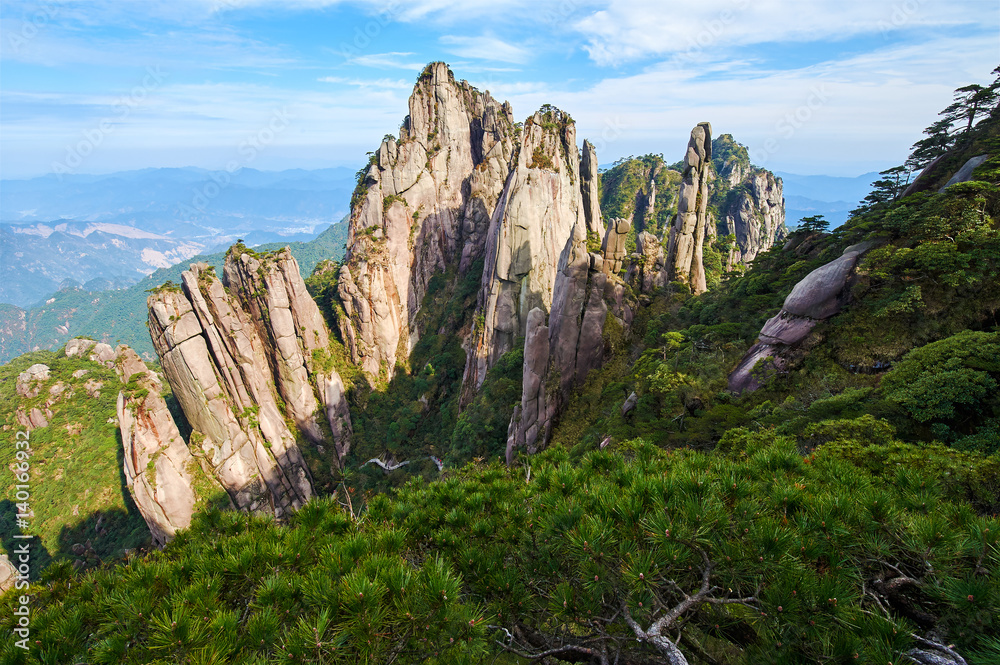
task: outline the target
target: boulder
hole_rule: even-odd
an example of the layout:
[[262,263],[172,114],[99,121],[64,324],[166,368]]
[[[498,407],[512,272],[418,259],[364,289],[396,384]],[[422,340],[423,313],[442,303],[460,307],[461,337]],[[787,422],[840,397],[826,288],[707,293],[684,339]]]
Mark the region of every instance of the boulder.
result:
[[109,345],[102,342],[94,345],[89,355],[89,359],[92,361],[101,363],[108,367],[112,366],[116,356],[115,350]]
[[791,292],[784,302],[783,311],[795,316],[817,319],[826,319],[839,312],[846,297],[845,287],[862,253],[850,250],[837,259],[811,272],[793,287]]
[[[781,311],[765,323],[759,335],[759,340],[744,356],[738,365],[729,375],[728,389],[736,393],[759,388],[766,374],[772,371],[782,372],[787,368],[791,351],[798,346],[807,338],[819,321],[829,318],[840,312],[850,297],[849,286],[859,259],[866,252],[875,246],[875,242],[867,241],[847,247],[840,257],[811,272],[796,284],[785,300]],[[771,364],[766,368],[758,367],[758,363],[764,358],[771,358]]]
[[939,191],[942,192],[948,187],[952,185],[972,180],[974,169],[981,165],[989,158],[989,154],[983,154],[969,159],[948,181]]
[[31,366],[26,370],[17,376],[15,384],[15,391],[20,397],[31,398],[35,397],[39,394],[40,388],[40,383],[49,379],[50,375],[50,367],[39,363]]
[[95,346],[97,342],[93,340],[80,338],[75,338],[68,341],[65,348],[65,355],[68,357],[84,357],[91,348]]
[[14,588],[17,580],[17,571],[15,567],[10,561],[6,554],[0,554],[0,596],[3,596],[9,590]]

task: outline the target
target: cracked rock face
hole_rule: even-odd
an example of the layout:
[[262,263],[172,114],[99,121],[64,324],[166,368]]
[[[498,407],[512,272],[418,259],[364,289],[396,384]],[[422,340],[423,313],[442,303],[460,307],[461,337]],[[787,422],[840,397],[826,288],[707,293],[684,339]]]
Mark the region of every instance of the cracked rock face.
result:
[[640,257],[630,268],[629,282],[635,284],[641,293],[650,293],[667,285],[668,281],[668,272],[663,245],[655,235],[644,232],[636,235],[636,244]]
[[761,169],[745,175],[735,184],[746,184],[746,191],[731,201],[727,209],[722,212],[718,225],[719,230],[736,237],[736,248],[731,252],[728,261],[730,267],[740,263],[748,265],[760,254],[770,249],[773,245],[784,241],[788,234],[785,224],[785,216],[782,181],[770,172]]
[[433,63],[422,72],[409,101],[409,112],[398,137],[386,137],[355,194],[350,226],[347,257],[339,278],[339,294],[347,315],[341,329],[353,359],[371,377],[392,378],[396,363],[407,356],[419,338],[414,319],[431,277],[457,263],[463,272],[482,256],[491,217],[504,186],[515,149],[516,135],[510,107],[456,79],[444,63]]
[[545,325],[545,312],[538,307],[529,312],[525,340],[521,406],[516,409],[509,428],[507,462],[511,462],[516,449],[523,448],[531,455],[547,446],[552,429],[567,401],[573,388],[582,385],[590,371],[602,367],[605,359],[604,331],[609,315],[617,319],[619,325],[629,326],[632,319],[632,305],[626,300],[626,289],[620,277],[605,270],[606,256],[587,252],[586,228],[582,222],[576,226],[560,261],[548,326]]
[[464,380],[466,392],[479,390],[488,370],[505,353],[513,348],[515,339],[526,334],[528,313],[536,307],[546,313],[550,310],[561,257],[576,224],[586,229],[575,124],[568,116],[555,108],[537,113],[525,122],[519,154],[493,215],[487,243],[482,285],[478,309],[483,319],[473,334]]
[[708,215],[707,211],[711,173],[711,158],[712,154],[711,123],[698,124],[692,131],[685,157],[678,201],[678,211],[670,231],[666,262],[670,281],[682,281],[690,286],[693,293],[700,294],[707,289],[703,258],[703,248],[705,240]]
[[[280,359],[268,351],[268,344],[277,345],[281,323],[272,328],[269,321],[252,318],[241,301],[251,297],[234,285],[232,297],[210,267],[198,263],[182,274],[183,291],[162,290],[149,296],[151,337],[165,374],[192,428],[205,437],[201,447],[213,472],[239,509],[269,512],[280,517],[290,509],[299,507],[313,495],[309,471],[274,397],[280,391],[274,377],[294,373],[299,368],[291,365],[274,373],[271,367]],[[269,328],[264,339],[257,326]],[[227,266],[226,272],[232,275],[238,266]],[[226,261],[243,260],[230,254]]]
[[204,461],[193,456],[177,427],[160,392],[161,385],[155,374],[149,370],[133,350],[127,347],[118,347],[116,368],[123,383],[138,374],[136,391],[119,391],[117,411],[124,451],[124,472],[129,490],[150,531],[154,545],[160,547],[173,538],[178,530],[189,527],[198,500],[211,498],[199,495],[199,491],[223,494],[223,489],[203,467]]

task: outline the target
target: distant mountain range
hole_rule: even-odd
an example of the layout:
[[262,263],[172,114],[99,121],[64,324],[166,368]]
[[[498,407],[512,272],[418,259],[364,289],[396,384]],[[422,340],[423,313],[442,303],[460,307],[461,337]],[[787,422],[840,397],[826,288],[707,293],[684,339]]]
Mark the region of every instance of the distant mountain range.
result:
[[[193,168],[154,168],[100,175],[50,175],[27,180],[0,180],[0,302],[26,308],[40,303],[62,288],[83,287],[88,292],[129,287],[154,272],[195,256],[220,251],[239,238],[251,245],[312,240],[321,229],[346,216],[355,182],[355,172],[345,167],[311,170],[295,169],[273,172],[245,168],[232,173]],[[849,214],[868,193],[878,173],[867,173],[853,178],[776,172],[784,181],[787,226],[794,227],[802,217],[821,214],[835,227],[847,220]]]
[[178,263],[198,254],[220,250],[241,238],[250,246],[267,243],[307,241],[346,215],[355,182],[353,170],[345,168],[267,172],[244,168],[231,174],[195,168],[159,168],[99,175],[44,176],[31,180],[0,180],[0,302],[28,307],[45,299],[61,287],[83,285],[89,290],[127,287],[155,271]]
[[859,203],[870,193],[872,183],[880,177],[876,172],[867,173],[854,177],[841,177],[821,175],[803,175],[775,171],[783,181],[786,206],[786,223],[792,229],[802,217],[822,214],[830,223],[831,228],[836,228],[848,219],[850,210],[857,208]]

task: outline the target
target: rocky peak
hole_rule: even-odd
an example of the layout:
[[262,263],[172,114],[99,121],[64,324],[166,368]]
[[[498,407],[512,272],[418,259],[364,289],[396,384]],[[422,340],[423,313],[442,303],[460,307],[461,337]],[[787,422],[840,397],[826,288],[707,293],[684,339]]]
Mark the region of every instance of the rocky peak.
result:
[[432,275],[457,262],[463,272],[482,254],[492,212],[503,187],[515,149],[516,135],[510,107],[456,79],[444,63],[432,63],[421,73],[409,101],[409,113],[397,138],[387,136],[361,177],[352,202],[347,258],[339,276],[339,294],[348,317],[340,324],[353,359],[373,378],[391,378],[397,361],[405,358],[416,342],[415,316]]
[[580,169],[581,175],[581,186],[586,226],[588,234],[595,234],[597,238],[604,238],[606,230],[601,216],[599,186],[599,171],[596,150],[590,142],[585,140],[583,146]]

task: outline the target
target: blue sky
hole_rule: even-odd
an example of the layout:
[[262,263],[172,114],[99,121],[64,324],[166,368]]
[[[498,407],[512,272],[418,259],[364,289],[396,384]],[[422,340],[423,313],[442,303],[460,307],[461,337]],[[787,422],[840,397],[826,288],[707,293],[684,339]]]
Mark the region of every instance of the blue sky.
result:
[[851,176],[901,163],[920,133],[950,101],[953,89],[972,82],[987,83],[1000,60],[1000,4],[994,0],[701,0],[692,3],[661,0],[407,0],[52,0],[45,2],[4,1],[0,13],[0,178],[24,178],[55,171],[98,173],[135,168],[190,165],[219,170],[233,164],[263,169],[359,166],[385,133],[397,132],[415,78],[427,61],[446,60],[457,76],[512,103],[516,117],[525,118],[545,102],[562,107],[578,120],[578,136],[595,142],[602,165],[631,154],[662,153],[671,161],[681,158],[691,126],[705,120],[749,146],[755,162],[778,171]]

